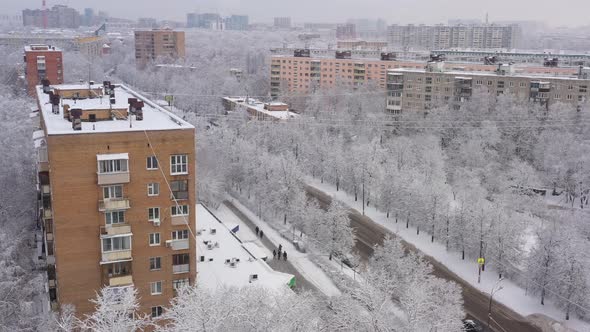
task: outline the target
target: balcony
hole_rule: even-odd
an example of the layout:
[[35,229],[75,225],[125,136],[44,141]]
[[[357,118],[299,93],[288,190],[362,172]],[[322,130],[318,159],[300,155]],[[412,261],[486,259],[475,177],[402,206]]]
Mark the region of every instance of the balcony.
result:
[[132,275],[126,275],[124,276],[117,276],[109,277],[109,286],[113,287],[114,286],[124,286],[131,285],[133,284],[133,280]]
[[99,205],[98,210],[101,212],[109,211],[114,210],[120,210],[129,209],[130,207],[130,203],[128,198],[115,198],[113,199],[107,199],[99,201]]
[[130,250],[122,250],[118,251],[104,252],[102,254],[102,258],[101,262],[104,264],[105,263],[118,261],[129,260],[132,258],[132,251]]
[[188,264],[185,264],[181,265],[173,265],[173,272],[174,274],[187,273],[190,271],[190,265]]
[[53,217],[51,207],[48,207],[43,209],[43,218],[46,219],[52,219]]
[[189,249],[189,240],[187,239],[184,239],[180,240],[167,240],[165,245],[173,250],[185,250]]
[[130,181],[130,176],[129,172],[117,172],[115,173],[97,173],[98,177],[98,184],[101,185],[118,184],[125,183],[129,183]]
[[186,225],[191,222],[189,222],[189,215],[177,215],[171,217],[171,224],[174,225]]
[[51,194],[51,189],[49,184],[45,184],[41,185],[41,191],[43,195],[46,195]]
[[111,236],[131,233],[131,226],[128,224],[111,224],[113,225],[101,226],[100,229],[100,234],[103,235]]

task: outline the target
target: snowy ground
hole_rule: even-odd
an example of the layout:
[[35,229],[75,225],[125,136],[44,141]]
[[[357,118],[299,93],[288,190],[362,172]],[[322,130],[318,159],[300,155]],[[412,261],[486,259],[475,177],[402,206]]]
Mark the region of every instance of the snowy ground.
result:
[[[448,252],[443,244],[430,242],[430,236],[425,232],[416,236],[416,229],[412,227],[405,229],[405,223],[395,223],[393,219],[386,218],[386,214],[371,207],[365,209],[365,214],[377,223],[387,228],[408,242],[414,245],[425,254],[434,258],[460,277],[481,291],[488,294],[498,280],[498,273],[488,266],[481,276],[481,283],[477,283],[478,275],[478,269],[477,262],[468,260],[461,260],[460,254],[456,252]],[[525,295],[525,290],[508,280],[502,281],[503,290],[494,294],[494,299],[502,303],[523,316],[528,316],[534,314],[541,314],[553,319],[563,326],[582,332],[590,332],[590,324],[573,318],[568,321],[564,320],[564,313],[548,300],[543,307],[539,302],[539,298]],[[357,210],[362,211],[362,201],[355,202],[353,196],[341,191],[336,191],[335,186],[326,183],[322,183],[318,180],[307,178],[307,184],[316,188]]]
[[[264,236],[272,242],[277,248],[280,243],[288,254],[288,259],[301,275],[311,283],[321,292],[327,296],[334,296],[342,294],[334,283],[326,274],[322,269],[312,262],[306,253],[298,252],[293,245],[263,220],[259,218],[247,208],[234,199],[229,199],[239,210],[258,225],[264,232]],[[239,225],[240,229],[236,234],[242,241],[255,243],[272,257],[272,252],[264,246],[254,232],[246,225],[226,206],[222,204],[215,212],[218,217],[228,224],[235,224]]]

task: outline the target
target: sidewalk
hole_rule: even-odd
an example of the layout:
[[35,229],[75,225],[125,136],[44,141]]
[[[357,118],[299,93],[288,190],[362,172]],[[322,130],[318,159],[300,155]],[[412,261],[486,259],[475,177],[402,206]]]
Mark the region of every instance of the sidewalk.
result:
[[[272,250],[277,248],[280,243],[289,256],[287,262],[270,259],[268,262],[270,266],[280,271],[296,275],[298,284],[305,288],[305,282],[309,283],[307,287],[316,289],[327,296],[336,296],[342,294],[330,278],[315,264],[310,260],[307,254],[299,252],[287,239],[283,238],[280,234],[264,221],[259,218],[247,208],[234,199],[227,199],[219,209],[219,213],[227,215],[227,211],[223,211],[224,206],[231,211],[231,213],[238,217],[241,224],[245,225],[249,228],[250,234],[254,234],[254,228],[257,226],[263,231],[264,235],[261,242],[270,253],[269,257],[272,257]],[[245,231],[243,241],[252,241],[251,237]],[[234,222],[239,223],[235,219]]]

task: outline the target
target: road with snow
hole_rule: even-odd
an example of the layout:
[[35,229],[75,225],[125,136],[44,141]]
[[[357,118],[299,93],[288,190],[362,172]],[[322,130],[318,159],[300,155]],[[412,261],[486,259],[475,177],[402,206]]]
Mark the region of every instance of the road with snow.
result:
[[[460,285],[463,291],[464,308],[466,313],[483,322],[487,322],[487,317],[489,301],[489,295],[481,292],[473,287],[430,256],[424,255],[424,258],[434,267],[434,274],[438,277],[453,281]],[[372,255],[374,246],[381,244],[386,235],[395,236],[393,233],[369,218],[360,214],[356,209],[351,209],[350,217],[351,225],[355,230],[357,239],[356,248],[363,257],[367,259]],[[491,325],[494,331],[519,332],[541,332],[541,330],[529,322],[522,316],[500,303],[493,302],[492,317],[497,323],[492,322]],[[313,187],[306,186],[307,193],[318,200],[322,206],[327,207],[331,202],[332,198],[327,194]],[[417,251],[416,247],[402,240],[402,242],[406,250]]]

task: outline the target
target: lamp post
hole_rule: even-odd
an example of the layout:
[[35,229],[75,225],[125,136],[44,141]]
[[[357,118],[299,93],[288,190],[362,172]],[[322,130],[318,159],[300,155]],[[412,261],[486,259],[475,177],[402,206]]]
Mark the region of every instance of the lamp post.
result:
[[493,287],[490,293],[490,297],[488,310],[487,327],[487,331],[491,331],[490,328],[491,313],[493,300],[493,295],[504,288],[500,284],[500,282],[503,281],[503,278],[500,278]]

